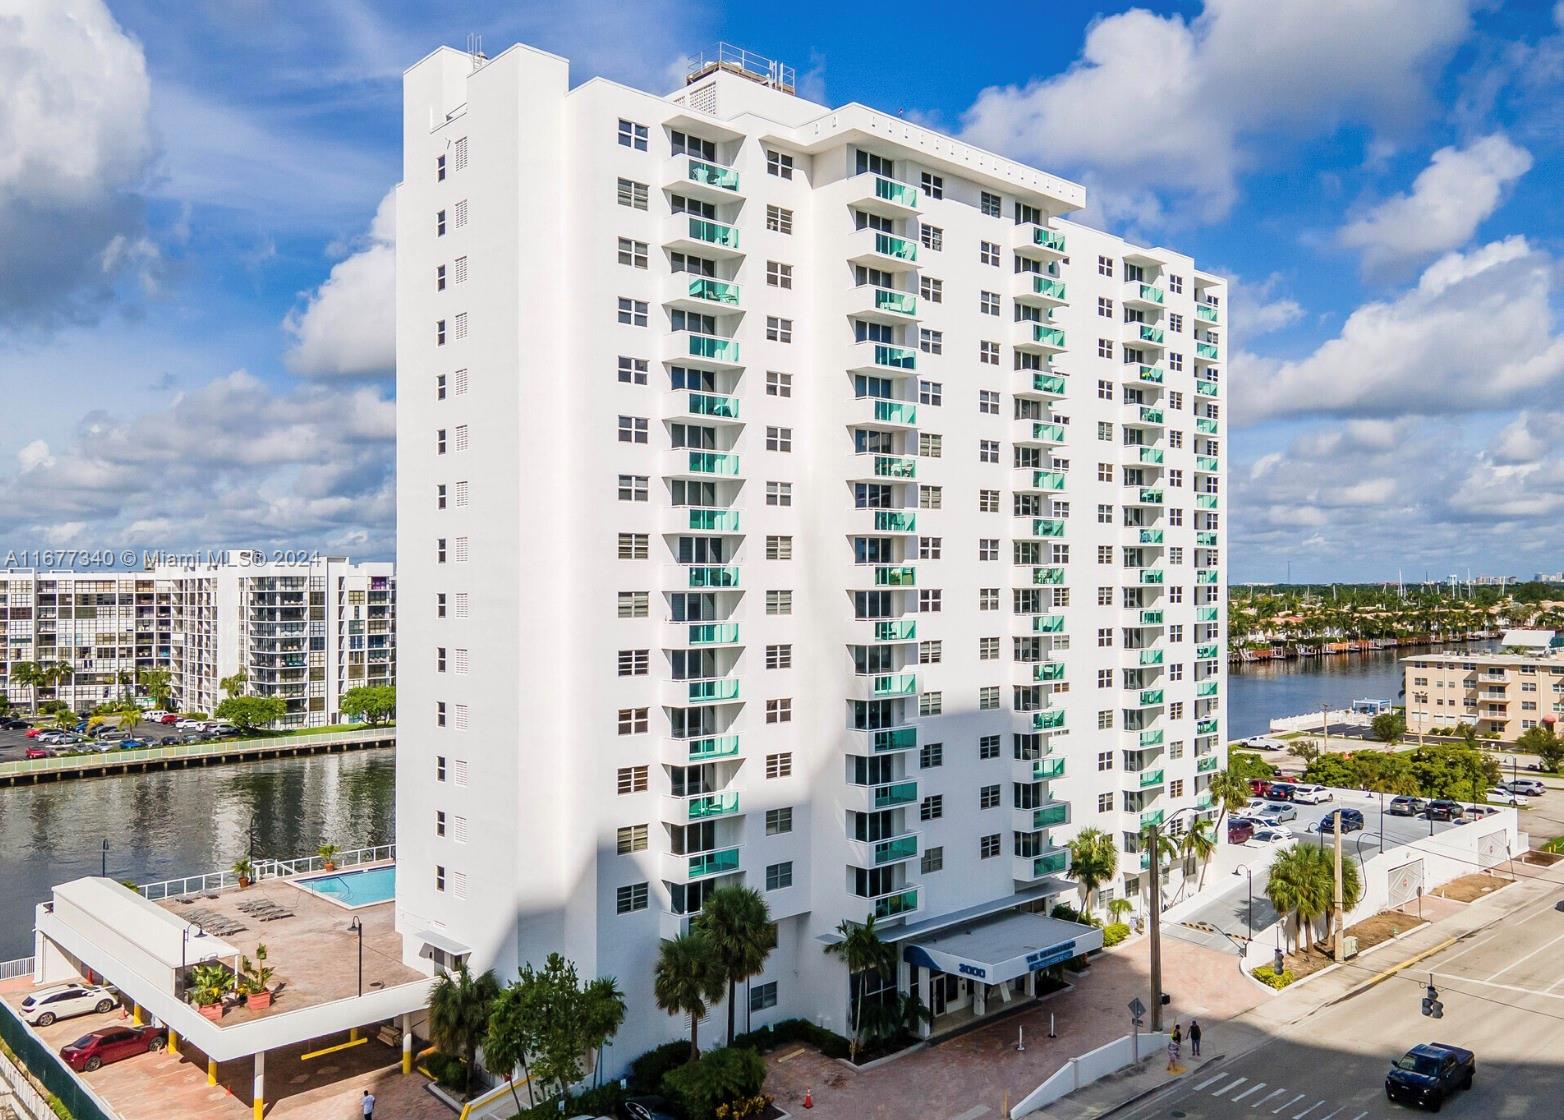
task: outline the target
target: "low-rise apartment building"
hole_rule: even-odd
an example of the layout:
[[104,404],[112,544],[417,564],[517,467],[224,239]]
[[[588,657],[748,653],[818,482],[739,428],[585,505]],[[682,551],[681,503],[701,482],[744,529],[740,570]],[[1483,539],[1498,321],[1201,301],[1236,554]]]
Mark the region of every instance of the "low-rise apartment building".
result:
[[1481,737],[1512,742],[1528,729],[1555,723],[1564,711],[1564,634],[1550,631],[1510,631],[1504,634],[1496,651],[1424,653],[1403,659],[1407,728],[1416,734],[1466,723],[1475,727]]

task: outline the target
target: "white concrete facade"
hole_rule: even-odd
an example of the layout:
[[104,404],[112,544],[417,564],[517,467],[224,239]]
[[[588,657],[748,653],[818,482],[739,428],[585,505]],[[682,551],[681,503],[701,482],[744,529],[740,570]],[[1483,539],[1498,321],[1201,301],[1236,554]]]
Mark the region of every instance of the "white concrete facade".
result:
[[285,698],[290,710],[280,726],[324,726],[341,721],[340,698],[354,686],[395,684],[395,565],[390,563],[355,563],[343,557],[322,557],[300,564],[268,563],[250,553],[235,553],[226,562],[187,567],[166,564],[140,572],[0,571],[0,691],[19,709],[31,707],[33,690],[13,680],[13,667],[20,662],[66,662],[75,671],[56,688],[39,689],[39,699],[60,699],[80,713],[125,695],[138,671],[169,670],[173,695],[181,710],[212,712],[224,696],[219,681],[244,670],[250,694]]
[[1225,626],[1223,361],[1226,284],[1174,250],[1143,248],[1061,218],[1085,204],[1083,188],[857,104],[831,109],[722,69],[665,98],[596,79],[571,89],[566,60],[520,45],[490,60],[442,48],[405,74],[403,181],[398,188],[398,552],[404,646],[398,760],[398,920],[409,961],[439,959],[454,944],[501,976],[562,950],[588,975],[616,975],[632,1006],[611,1061],[619,1064],[686,1028],[656,1010],[650,987],[659,938],[679,932],[709,885],[740,881],[762,892],[778,922],[778,946],[738,1014],[753,1025],[799,1015],[845,1030],[846,975],[821,946],[840,922],[879,913],[888,934],[975,907],[1041,906],[1065,890],[1066,841],[1088,824],[1110,832],[1124,853],[1114,891],[1139,892],[1139,829],[1155,815],[1202,809],[1208,775],[1224,765]]

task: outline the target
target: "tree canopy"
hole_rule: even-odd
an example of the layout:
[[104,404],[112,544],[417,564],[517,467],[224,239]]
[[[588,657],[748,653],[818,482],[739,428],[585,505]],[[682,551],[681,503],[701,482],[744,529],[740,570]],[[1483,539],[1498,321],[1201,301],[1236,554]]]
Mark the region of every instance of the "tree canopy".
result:
[[396,706],[396,691],[394,686],[360,686],[348,690],[343,696],[341,703],[341,713],[351,718],[359,718],[371,726],[380,726],[395,718]]

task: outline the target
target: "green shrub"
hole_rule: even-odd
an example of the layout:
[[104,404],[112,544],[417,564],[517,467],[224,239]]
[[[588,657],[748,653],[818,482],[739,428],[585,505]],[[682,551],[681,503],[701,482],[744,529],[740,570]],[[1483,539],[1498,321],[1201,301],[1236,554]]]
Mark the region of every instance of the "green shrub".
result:
[[689,1120],[715,1120],[719,1107],[758,1096],[764,1083],[766,1072],[765,1062],[756,1051],[744,1048],[725,1047],[703,1053],[696,1061],[672,1070],[662,1080],[662,1092],[682,1107]]
[[731,1046],[750,1049],[764,1053],[788,1043],[802,1042],[813,1046],[829,1057],[846,1059],[850,1050],[849,1040],[805,1019],[793,1018],[749,1032],[735,1035]]
[[1130,934],[1130,928],[1126,923],[1114,922],[1103,927],[1103,943],[1105,948],[1111,948],[1123,942]]
[[465,1066],[459,1058],[437,1051],[433,1051],[425,1056],[421,1064],[435,1080],[442,1087],[460,1094],[465,1092],[467,1085],[467,1076]]
[[1271,965],[1263,965],[1252,970],[1251,975],[1262,983],[1279,990],[1289,985],[1295,981],[1295,975],[1289,970],[1284,970],[1280,975],[1276,974]]
[[689,1061],[689,1044],[687,1040],[676,1040],[659,1046],[635,1059],[630,1066],[629,1084],[638,1093],[657,1093],[666,1074]]

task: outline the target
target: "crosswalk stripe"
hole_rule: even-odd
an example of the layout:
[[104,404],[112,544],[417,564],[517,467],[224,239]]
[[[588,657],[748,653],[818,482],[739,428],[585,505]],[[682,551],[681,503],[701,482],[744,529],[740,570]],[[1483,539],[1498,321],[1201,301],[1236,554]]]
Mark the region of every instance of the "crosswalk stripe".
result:
[[1266,1083],[1260,1082],[1240,1094],[1231,1098],[1231,1101],[1235,1103],[1254,1093],[1259,1091],[1264,1088]]
[[1230,1091],[1247,1082],[1247,1077],[1238,1077],[1237,1079],[1219,1089],[1213,1090],[1211,1095],[1218,1096]]
[[1288,1091],[1284,1088],[1279,1088],[1274,1090],[1265,1097],[1255,1102],[1253,1106],[1257,1108],[1276,1096]]
[[1224,1073],[1220,1073],[1195,1086],[1195,1091],[1202,1091],[1216,1082],[1227,1079],[1231,1075]]
[[1314,1104],[1305,1109],[1301,1112],[1293,1116],[1292,1120],[1302,1120],[1309,1113],[1327,1104],[1325,1100],[1319,1100]]
[[1273,1110],[1273,1115],[1281,1112],[1303,1098],[1305,1094],[1300,1093],[1295,1096],[1289,1101]]

